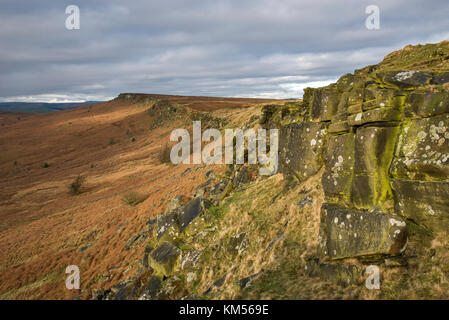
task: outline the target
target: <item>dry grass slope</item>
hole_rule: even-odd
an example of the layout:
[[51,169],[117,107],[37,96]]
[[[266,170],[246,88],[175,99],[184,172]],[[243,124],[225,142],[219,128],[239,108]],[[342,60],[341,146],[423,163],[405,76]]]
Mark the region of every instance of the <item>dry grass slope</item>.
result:
[[[160,98],[210,112],[218,117],[225,117],[230,114],[244,114],[253,112],[266,100],[195,97],[147,96],[142,100],[131,96],[131,99],[116,99],[112,101],[49,114],[36,115],[5,113],[0,113],[0,145],[2,149],[0,156],[0,215],[0,298],[11,299],[71,299],[81,294],[82,299],[89,297],[91,289],[99,286],[108,287],[135,273],[140,266],[143,247],[135,245],[128,250],[123,249],[133,235],[145,231],[147,222],[163,212],[168,200],[179,194],[190,195],[196,186],[205,181],[205,171],[211,169],[192,165],[170,166],[159,161],[160,150],[167,142],[172,129],[191,125],[191,120],[187,119],[169,121],[162,126],[152,126],[157,119],[146,111]],[[82,292],[69,291],[65,287],[65,267],[73,264],[80,266]],[[72,192],[78,193],[75,197],[66,190],[73,184]],[[84,177],[84,181],[73,181],[77,177]],[[50,164],[46,169],[42,163]]]

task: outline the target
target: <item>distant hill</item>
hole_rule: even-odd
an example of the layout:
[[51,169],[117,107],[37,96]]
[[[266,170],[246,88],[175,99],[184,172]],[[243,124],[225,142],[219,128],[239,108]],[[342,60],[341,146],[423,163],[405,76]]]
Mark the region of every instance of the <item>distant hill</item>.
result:
[[33,113],[47,113],[74,108],[79,106],[99,103],[101,101],[85,101],[87,102],[65,103],[40,103],[18,102],[0,102],[0,111],[28,112]]

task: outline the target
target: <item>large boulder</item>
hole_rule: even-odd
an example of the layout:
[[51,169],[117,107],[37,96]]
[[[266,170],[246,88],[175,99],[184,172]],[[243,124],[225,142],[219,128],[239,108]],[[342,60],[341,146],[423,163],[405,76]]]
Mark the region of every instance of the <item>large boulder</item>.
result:
[[155,229],[157,241],[169,240],[173,240],[176,238],[176,234],[178,229],[178,211],[173,211],[175,212],[170,212],[162,215],[157,218],[157,228]]
[[279,152],[279,162],[280,169],[283,174],[290,175],[301,181],[317,173],[322,167],[324,163],[324,151],[326,146],[327,134],[325,125],[320,123],[299,123],[282,127],[280,131]]
[[340,99],[338,91],[329,88],[315,89],[314,92],[311,109],[311,120],[315,122],[330,121],[332,117],[337,111]]
[[431,81],[432,84],[442,85],[443,84],[449,83],[449,73],[446,73],[438,76],[434,76],[432,80]]
[[398,213],[413,220],[417,224],[435,232],[445,231],[449,230],[449,182],[445,181],[415,181],[399,179],[392,180],[392,186],[395,192],[395,208]]
[[[278,120],[280,131],[279,166],[285,178],[284,185],[290,187],[292,181],[304,181],[324,168],[322,183],[326,203],[323,208],[320,236],[322,251],[333,259],[360,257],[379,257],[399,255],[405,247],[407,238],[404,217],[409,218],[420,225],[436,232],[449,229],[449,181],[449,93],[434,90],[445,90],[445,86],[436,87],[435,84],[449,83],[449,73],[438,76],[425,72],[409,70],[391,71],[375,66],[370,66],[351,74],[344,75],[334,84],[321,88],[307,90],[302,104],[305,116],[297,117],[292,125],[292,107],[270,110],[272,119],[289,119],[289,124]],[[339,267],[320,265],[330,273],[339,274]]]
[[407,241],[407,235],[406,224],[404,220],[396,215],[347,209],[334,204],[327,203],[322,205],[321,214],[321,222],[319,240],[321,253],[333,259],[337,259],[361,257],[377,258],[387,256],[395,256],[401,254],[405,249]]
[[348,133],[340,135],[330,136],[327,151],[327,155],[325,161],[325,166],[326,170],[322,178],[322,183],[326,198],[329,200],[333,199],[345,202],[349,202],[350,198],[353,177],[354,161],[354,133]]
[[445,92],[439,92],[435,93],[429,92],[413,92],[407,96],[404,106],[404,113],[405,117],[416,118],[423,118],[437,115],[449,112],[449,93]]
[[199,197],[193,199],[183,206],[177,206],[172,210],[158,217],[156,232],[157,239],[160,241],[175,241],[177,237],[179,237],[181,233],[186,234],[190,234],[190,228],[192,224],[197,224],[196,218],[206,213],[206,211],[211,205],[209,201],[203,198]]
[[150,267],[154,269],[158,273],[167,276],[171,275],[177,267],[181,254],[181,250],[169,242],[163,242],[150,253],[148,257],[148,263]]
[[392,167],[391,172],[394,177],[404,179],[429,181],[436,180],[446,180],[449,175],[449,114],[442,114],[442,115],[421,119],[411,120],[404,123]]
[[205,201],[201,198],[195,198],[183,207],[180,211],[178,215],[179,231],[183,232],[192,221],[200,215],[205,212],[205,207],[204,209]]
[[398,88],[407,89],[424,85],[429,84],[433,77],[431,74],[425,72],[406,70],[404,71],[392,71],[382,72],[377,75],[385,82],[392,84]]
[[355,206],[360,209],[364,208],[368,209],[380,204],[384,201],[390,199],[392,195],[389,183],[388,171],[392,160],[397,137],[399,131],[399,127],[362,127],[357,129],[355,137],[355,152],[354,175],[352,190],[352,201]]

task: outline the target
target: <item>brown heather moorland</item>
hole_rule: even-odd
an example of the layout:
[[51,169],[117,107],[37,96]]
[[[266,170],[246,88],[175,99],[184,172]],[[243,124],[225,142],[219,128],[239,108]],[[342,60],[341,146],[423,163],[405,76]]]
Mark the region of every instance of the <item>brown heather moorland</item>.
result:
[[[138,267],[144,246],[125,248],[127,241],[134,235],[144,230],[146,223],[164,212],[167,201],[178,195],[190,195],[197,186],[206,180],[205,173],[213,168],[218,172],[224,171],[224,166],[207,167],[200,165],[173,165],[160,162],[159,156],[162,147],[169,142],[169,134],[174,128],[191,126],[193,120],[181,117],[165,121],[158,115],[147,112],[157,100],[173,105],[183,105],[193,112],[209,113],[213,117],[227,117],[238,124],[260,110],[259,105],[274,100],[153,95],[131,95],[127,94],[111,101],[48,114],[33,114],[4,112],[0,116],[0,299],[56,299],[89,298],[91,288],[110,286],[133,274]],[[82,291],[65,289],[65,268],[69,265],[80,266]],[[78,176],[83,178],[79,194],[71,194],[69,186]]]

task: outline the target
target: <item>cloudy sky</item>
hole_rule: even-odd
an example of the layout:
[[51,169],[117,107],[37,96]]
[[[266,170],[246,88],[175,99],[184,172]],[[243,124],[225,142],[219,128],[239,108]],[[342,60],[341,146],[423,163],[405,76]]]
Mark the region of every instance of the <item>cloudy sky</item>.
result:
[[[319,0],[138,0],[52,0],[0,0],[0,101],[73,101],[110,99],[122,92],[134,92],[194,95],[282,98],[296,98],[302,96],[302,88],[309,86],[316,87],[335,81],[339,76],[369,64],[377,63],[387,54],[408,44],[438,42],[449,38],[449,2],[445,0]],[[367,30],[365,7],[376,4],[380,9],[380,30]],[[67,30],[65,24],[67,16],[65,10],[68,5],[77,5],[80,10],[80,30]]]

